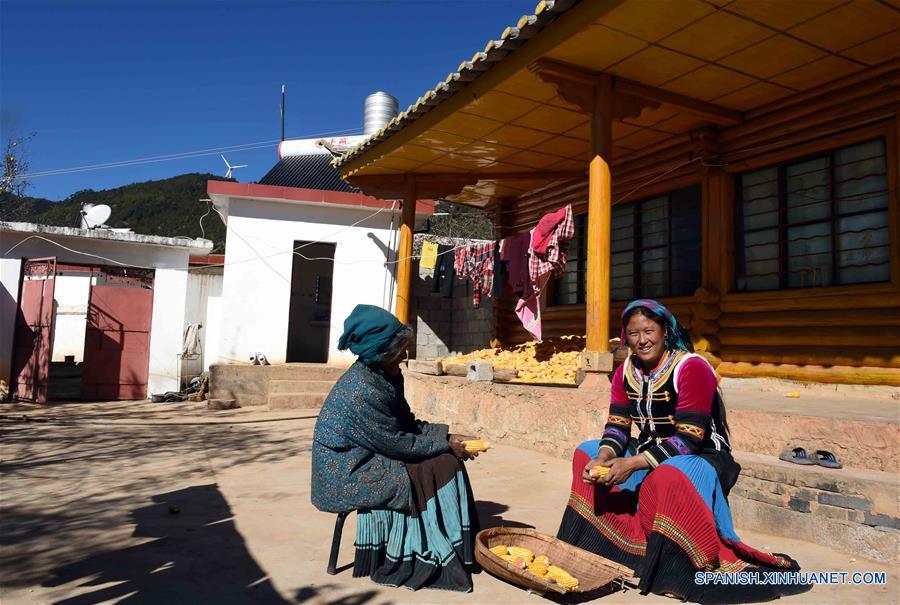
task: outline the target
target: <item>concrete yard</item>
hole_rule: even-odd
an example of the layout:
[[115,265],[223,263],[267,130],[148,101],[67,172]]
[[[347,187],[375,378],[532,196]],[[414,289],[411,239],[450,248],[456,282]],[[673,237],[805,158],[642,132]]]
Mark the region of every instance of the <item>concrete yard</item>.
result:
[[[100,404],[0,405],[0,599],[4,605],[41,603],[92,604],[110,602],[143,603],[312,603],[349,605],[407,603],[525,604],[545,601],[483,573],[475,575],[473,594],[385,588],[350,576],[355,519],[351,516],[344,531],[340,562],[345,569],[334,577],[324,574],[335,516],[316,511],[309,503],[310,445],[315,417],[300,410],[277,412],[241,410],[207,412],[203,404],[162,404],[118,402]],[[500,444],[468,466],[483,525],[522,524],[554,534],[567,497],[570,472],[567,460]],[[757,533],[750,528],[738,528],[748,544],[792,554],[806,571],[887,571],[888,586],[817,586],[812,592],[783,600],[794,603],[898,603],[898,570],[809,543]],[[671,599],[628,592],[605,596],[598,603],[674,603]]]

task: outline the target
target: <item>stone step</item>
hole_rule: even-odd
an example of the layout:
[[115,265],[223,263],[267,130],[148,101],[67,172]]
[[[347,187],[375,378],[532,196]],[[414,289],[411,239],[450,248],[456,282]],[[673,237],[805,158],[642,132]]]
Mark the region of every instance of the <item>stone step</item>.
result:
[[782,461],[773,456],[735,452],[734,457],[743,469],[728,498],[735,525],[815,543],[857,554],[876,561],[896,564],[900,559],[900,490],[894,473],[853,468],[829,469],[816,465],[799,465]]
[[270,394],[268,400],[268,406],[270,410],[304,409],[309,410],[317,410],[324,402],[328,394],[326,393],[303,392],[299,393],[278,393]]
[[270,396],[274,394],[293,393],[328,393],[336,382],[332,380],[299,380],[271,380],[269,383],[269,392]]

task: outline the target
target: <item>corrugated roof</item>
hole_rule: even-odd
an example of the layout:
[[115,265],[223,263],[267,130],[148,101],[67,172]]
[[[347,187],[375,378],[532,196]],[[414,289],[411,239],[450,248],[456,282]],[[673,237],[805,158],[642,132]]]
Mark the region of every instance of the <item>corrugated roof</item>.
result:
[[326,154],[289,156],[282,158],[258,183],[262,185],[268,185],[321,190],[357,193],[359,189],[351,186],[341,178],[339,172],[331,163],[332,157]]
[[333,161],[335,167],[339,167],[360,155],[393,135],[453,95],[512,52],[520,47],[581,0],[541,0],[537,5],[533,14],[522,16],[515,26],[506,27],[499,40],[489,40],[483,51],[476,52],[470,60],[462,62],[455,72],[450,73],[447,78],[428,91],[413,104],[392,119],[388,124],[352,149]]

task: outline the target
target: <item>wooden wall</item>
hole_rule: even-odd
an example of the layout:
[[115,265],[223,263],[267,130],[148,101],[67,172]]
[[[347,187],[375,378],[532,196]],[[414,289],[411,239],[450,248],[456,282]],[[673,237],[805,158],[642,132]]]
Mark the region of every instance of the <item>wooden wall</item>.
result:
[[[821,381],[900,385],[900,142],[900,69],[885,68],[814,90],[748,113],[743,124],[725,130],[706,130],[676,137],[651,149],[612,160],[613,204],[643,199],[692,184],[702,183],[703,243],[702,286],[693,296],[663,300],[690,330],[699,349],[707,350],[719,365],[719,373],[730,376],[764,375]],[[876,284],[809,288],[763,292],[734,292],[734,174],[882,136],[887,141],[891,254],[891,282]],[[575,215],[587,212],[587,180],[552,185],[514,199],[503,199],[493,206],[498,233],[505,236],[530,229],[543,214],[571,202]],[[585,306],[546,307],[542,314],[545,337],[585,333]],[[503,343],[517,343],[530,339],[513,312],[515,300],[508,288],[495,306],[495,332]],[[618,335],[620,313],[625,303],[612,304],[610,337]]]

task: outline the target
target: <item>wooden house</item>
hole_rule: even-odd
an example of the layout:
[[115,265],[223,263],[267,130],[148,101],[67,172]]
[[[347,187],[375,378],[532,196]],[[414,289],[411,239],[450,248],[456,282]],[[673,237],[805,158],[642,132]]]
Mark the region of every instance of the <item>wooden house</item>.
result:
[[[608,339],[619,333],[618,316],[629,299],[646,296],[662,299],[691,330],[695,346],[715,362],[720,376],[764,376],[837,383],[900,385],[900,209],[898,205],[900,74],[900,6],[894,0],[557,0],[544,0],[391,122],[337,161],[342,177],[366,193],[388,199],[441,198],[491,211],[501,236],[532,228],[541,215],[571,202],[578,220],[567,273],[548,288],[543,315],[545,335],[587,333],[586,363],[594,369],[609,369]],[[515,342],[528,338],[512,311],[511,293],[496,305],[495,330],[502,341]],[[410,269],[400,264],[397,313],[406,320]],[[407,203],[400,258],[409,257],[414,205]]]

